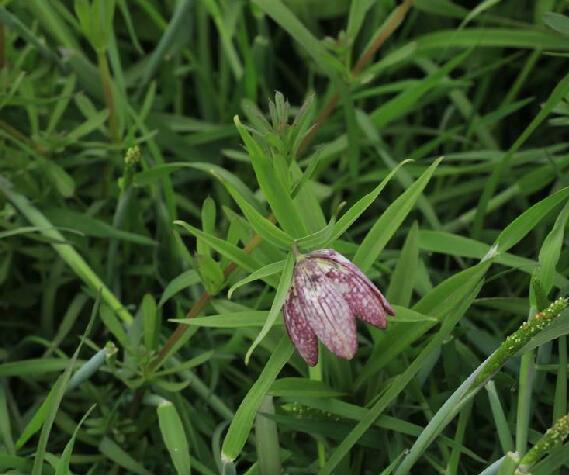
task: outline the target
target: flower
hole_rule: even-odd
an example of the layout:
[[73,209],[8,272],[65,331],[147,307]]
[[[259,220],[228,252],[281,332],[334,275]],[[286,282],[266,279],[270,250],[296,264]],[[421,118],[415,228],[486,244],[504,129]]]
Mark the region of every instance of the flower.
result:
[[379,328],[385,329],[387,325],[386,315],[396,315],[393,309],[382,294],[357,266],[333,249],[321,249],[299,257],[295,266],[292,282],[283,309],[284,321],[290,338],[298,351],[308,365],[315,366],[318,360],[318,338],[331,351],[341,358],[352,359],[357,350],[356,317]]

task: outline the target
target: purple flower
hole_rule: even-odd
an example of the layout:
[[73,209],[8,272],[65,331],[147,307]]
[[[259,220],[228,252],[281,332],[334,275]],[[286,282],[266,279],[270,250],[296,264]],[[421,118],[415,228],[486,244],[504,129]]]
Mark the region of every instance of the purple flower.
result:
[[395,315],[394,311],[383,295],[359,268],[342,255],[331,249],[321,249],[300,257],[295,267],[292,283],[283,310],[285,324],[290,338],[300,354],[309,366],[314,366],[318,360],[318,338],[331,351],[341,358],[351,360],[357,351],[356,316],[370,324],[383,329],[387,326],[386,314]]

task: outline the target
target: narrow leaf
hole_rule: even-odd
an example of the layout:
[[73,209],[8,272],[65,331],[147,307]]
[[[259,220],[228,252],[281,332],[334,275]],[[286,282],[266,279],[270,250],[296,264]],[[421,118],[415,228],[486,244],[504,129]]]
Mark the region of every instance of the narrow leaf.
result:
[[222,446],[221,454],[222,462],[226,463],[230,463],[234,461],[240,453],[244,446],[253,425],[256,414],[265,395],[284,366],[293,354],[293,348],[288,336],[283,335],[257,380],[245,396],[233,418]]
[[414,205],[429,181],[442,159],[442,157],[434,162],[415,182],[412,186],[408,189],[398,198],[394,201],[374,224],[360,245],[354,257],[354,263],[364,270],[370,269],[387,243],[395,233],[412,209]]
[[245,361],[247,365],[251,355],[256,347],[266,335],[272,327],[278,316],[285,301],[291,284],[295,261],[294,253],[289,253],[286,260],[280,279],[273,302],[265,323],[261,330],[246,353]]

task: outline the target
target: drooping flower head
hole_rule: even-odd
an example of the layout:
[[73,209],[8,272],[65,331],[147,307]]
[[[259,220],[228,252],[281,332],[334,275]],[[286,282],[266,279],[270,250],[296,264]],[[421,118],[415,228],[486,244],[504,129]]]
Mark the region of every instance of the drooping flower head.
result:
[[308,365],[313,366],[318,362],[318,338],[331,351],[341,358],[352,359],[357,350],[356,317],[379,328],[387,328],[387,315],[395,315],[394,311],[383,295],[359,268],[339,253],[331,249],[322,249],[310,253],[299,258],[294,270],[293,279],[283,310],[285,325],[292,342]]

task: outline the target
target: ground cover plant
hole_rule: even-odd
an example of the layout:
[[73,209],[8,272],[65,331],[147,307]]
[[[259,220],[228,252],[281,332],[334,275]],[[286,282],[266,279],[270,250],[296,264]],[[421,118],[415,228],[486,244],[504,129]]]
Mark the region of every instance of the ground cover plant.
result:
[[[569,255],[565,233],[569,212],[569,68],[568,1],[330,0],[4,0],[0,12],[0,473],[13,474],[416,474],[569,474],[567,357]],[[344,311],[310,310],[311,298],[319,300]],[[349,299],[356,287],[367,300]]]

